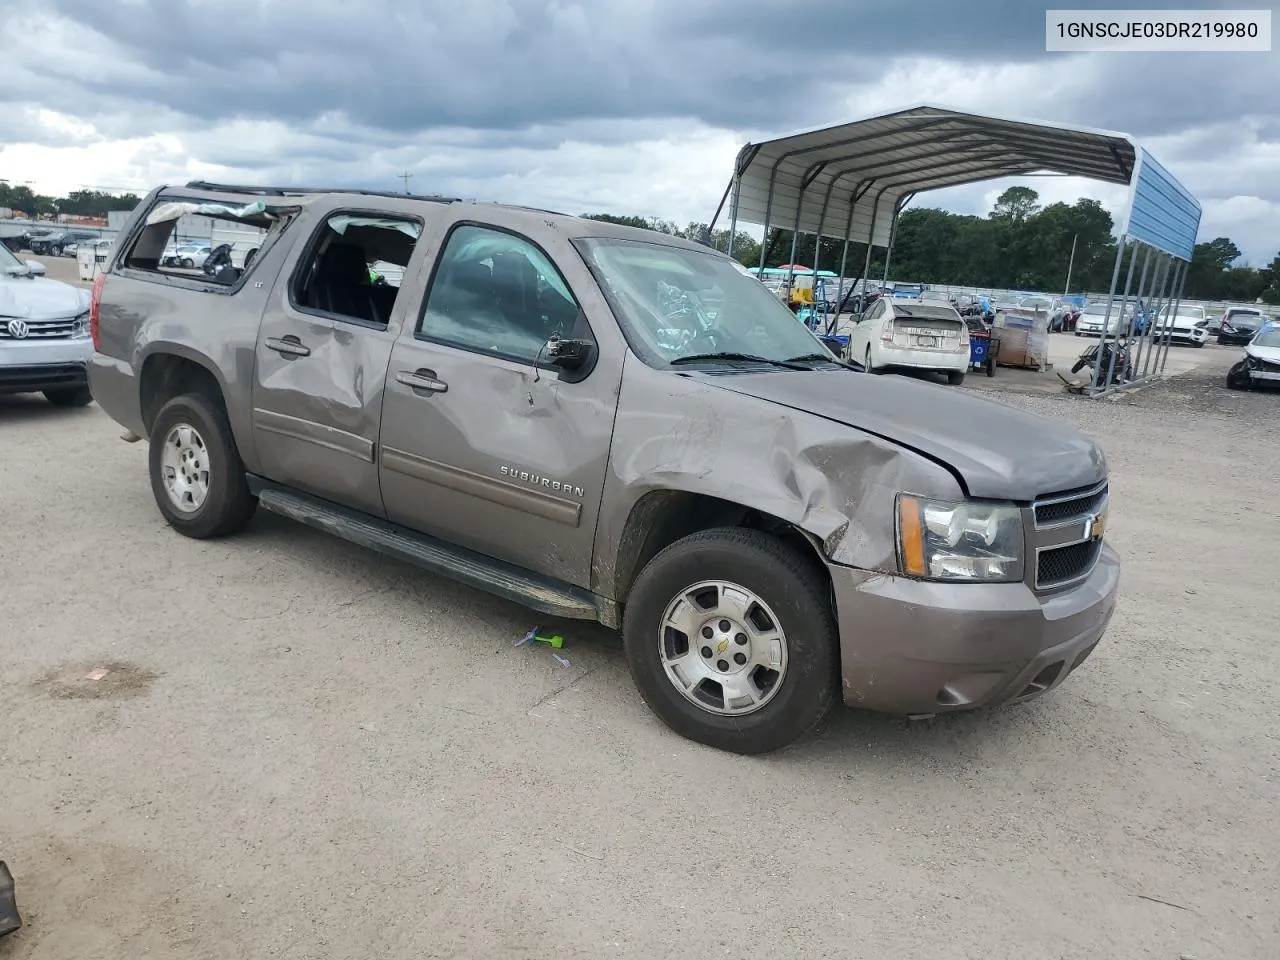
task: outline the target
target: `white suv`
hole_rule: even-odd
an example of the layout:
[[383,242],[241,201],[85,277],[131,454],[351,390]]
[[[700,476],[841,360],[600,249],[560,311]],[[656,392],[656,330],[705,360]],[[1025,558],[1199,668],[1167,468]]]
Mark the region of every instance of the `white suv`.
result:
[[889,368],[906,368],[946,373],[950,384],[961,384],[971,362],[968,326],[952,306],[913,300],[879,299],[861,317],[844,328],[849,337],[849,357],[862,363],[870,373]]

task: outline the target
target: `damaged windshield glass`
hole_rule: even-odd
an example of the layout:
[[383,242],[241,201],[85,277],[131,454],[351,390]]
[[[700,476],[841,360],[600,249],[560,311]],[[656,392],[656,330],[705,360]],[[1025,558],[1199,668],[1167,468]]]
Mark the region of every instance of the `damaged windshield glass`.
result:
[[628,335],[628,341],[639,356],[650,365],[712,366],[729,369],[763,365],[778,369],[811,369],[818,366],[843,366],[787,308],[757,280],[724,256],[672,245],[629,240],[592,238],[576,241]]

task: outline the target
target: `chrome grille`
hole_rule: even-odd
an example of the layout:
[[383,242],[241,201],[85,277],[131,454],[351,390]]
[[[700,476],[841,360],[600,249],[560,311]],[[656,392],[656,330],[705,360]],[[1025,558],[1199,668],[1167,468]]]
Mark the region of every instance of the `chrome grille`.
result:
[[1097,521],[1106,515],[1109,495],[1109,484],[1105,481],[1093,486],[1064,491],[1044,496],[1034,502],[1031,509],[1034,525],[1028,536],[1035,560],[1031,585],[1036,590],[1050,590],[1059,589],[1084,579],[1092,572],[1100,556],[1105,525]]
[[[29,329],[25,339],[29,340],[40,339],[68,339],[72,334],[77,322],[76,318],[64,318],[51,320],[36,320],[24,321]],[[0,318],[0,339],[12,339],[8,330],[10,319]]]
[[1095,514],[1106,503],[1109,492],[1108,484],[1105,482],[1096,486],[1052,495],[1040,499],[1034,504],[1035,522],[1037,527],[1046,527],[1081,521]]

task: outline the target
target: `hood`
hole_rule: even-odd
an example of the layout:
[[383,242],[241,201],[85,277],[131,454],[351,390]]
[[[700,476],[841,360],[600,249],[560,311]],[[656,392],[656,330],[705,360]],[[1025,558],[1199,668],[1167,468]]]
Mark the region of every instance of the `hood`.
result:
[[58,319],[76,316],[88,310],[91,298],[90,291],[57,281],[36,277],[12,277],[0,274],[0,317],[14,317],[31,320]]
[[971,497],[1031,501],[1039,496],[1094,485],[1107,477],[1106,460],[1100,448],[1087,437],[1054,421],[1028,414],[962,390],[899,377],[831,370],[826,371],[704,375],[709,384],[846,424],[916,451],[951,468]]
[[1269,363],[1280,364],[1280,347],[1276,347],[1260,346],[1251,344],[1246,347],[1246,353],[1258,359]]

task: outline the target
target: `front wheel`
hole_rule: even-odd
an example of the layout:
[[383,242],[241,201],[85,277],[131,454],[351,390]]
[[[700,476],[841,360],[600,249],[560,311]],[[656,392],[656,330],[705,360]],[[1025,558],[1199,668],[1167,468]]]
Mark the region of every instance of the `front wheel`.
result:
[[199,540],[237,533],[247,525],[258,504],[248,489],[245,469],[237,450],[228,420],[220,404],[204,395],[190,394],[177,397],[165,404],[157,415],[150,434],[149,466],[153,492],[158,508],[169,524],[180,533]]
[[179,267],[185,269],[190,269],[194,266],[192,258],[181,258],[179,261]]
[[74,388],[54,389],[43,391],[45,397],[52,405],[63,407],[83,407],[92,402],[92,394],[87,386]]
[[838,682],[837,632],[831,607],[829,586],[813,559],[776,537],[748,528],[718,528],[690,535],[663,550],[642,570],[627,600],[622,634],[632,677],[644,701],[669,728],[694,741],[739,754],[759,754],[779,749],[806,734],[822,720],[834,703]]
[[1239,361],[1229,369],[1226,379],[1227,389],[1238,390],[1248,390],[1252,385],[1246,361]]

